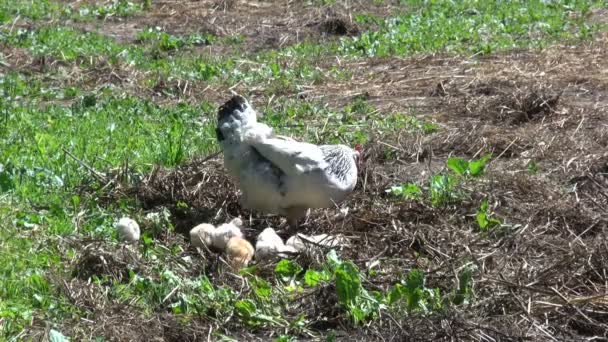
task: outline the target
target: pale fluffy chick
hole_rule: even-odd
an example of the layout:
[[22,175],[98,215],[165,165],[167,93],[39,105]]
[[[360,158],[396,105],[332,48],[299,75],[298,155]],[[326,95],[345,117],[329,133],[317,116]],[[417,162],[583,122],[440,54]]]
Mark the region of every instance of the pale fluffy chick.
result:
[[308,236],[303,234],[297,234],[287,239],[286,246],[294,248],[296,251],[301,252],[305,250],[310,246],[318,245],[319,246],[332,248],[337,247],[345,243],[344,237],[340,235],[334,236],[326,234],[321,234],[312,236]]
[[228,240],[225,251],[228,257],[229,262],[234,269],[239,269],[247,266],[252,259],[254,255],[255,251],[253,246],[245,239],[241,237],[235,236]]
[[284,256],[288,253],[295,253],[296,251],[293,247],[289,246],[285,246],[284,242],[277,234],[273,228],[268,227],[262,231],[259,235],[257,239],[256,246],[256,259],[261,260],[267,260],[272,258],[275,256]]
[[234,236],[243,238],[243,233],[241,232],[242,222],[239,218],[234,218],[231,222],[223,224],[217,227],[213,235],[213,246],[219,250],[225,250],[227,242]]
[[137,222],[132,219],[127,217],[122,217],[117,223],[115,227],[118,233],[118,237],[120,241],[126,242],[130,243],[138,241],[140,237],[140,228]]
[[212,224],[203,223],[196,226],[190,230],[190,240],[191,244],[195,247],[202,248],[203,246],[212,247],[213,239],[216,229]]

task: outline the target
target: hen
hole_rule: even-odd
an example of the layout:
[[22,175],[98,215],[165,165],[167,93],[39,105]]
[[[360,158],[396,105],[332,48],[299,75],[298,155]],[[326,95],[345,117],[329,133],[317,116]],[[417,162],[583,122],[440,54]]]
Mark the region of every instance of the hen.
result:
[[218,113],[218,125],[216,129],[217,138],[223,149],[225,167],[230,175],[236,180],[242,193],[240,201],[242,206],[251,210],[285,216],[292,230],[297,229],[298,220],[305,216],[308,208],[329,208],[345,199],[353,190],[357,182],[357,163],[360,152],[343,145],[314,145],[276,136],[270,127],[257,121],[257,113],[244,97],[236,95],[220,107]]

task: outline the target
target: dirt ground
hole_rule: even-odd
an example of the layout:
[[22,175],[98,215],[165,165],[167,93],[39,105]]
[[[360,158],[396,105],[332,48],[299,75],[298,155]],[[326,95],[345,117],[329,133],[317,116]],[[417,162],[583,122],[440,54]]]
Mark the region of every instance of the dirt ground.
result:
[[[298,308],[319,319],[315,326],[321,334],[333,328],[339,332],[338,339],[437,341],[443,340],[520,341],[582,340],[592,336],[608,337],[608,116],[608,36],[602,35],[589,42],[575,46],[560,45],[541,51],[522,50],[468,58],[438,55],[341,61],[340,67],[353,71],[353,77],[347,81],[331,81],[306,89],[306,100],[326,103],[333,108],[341,108],[361,93],[382,113],[409,113],[439,123],[439,132],[428,135],[403,132],[373,137],[366,147],[366,165],[355,193],[342,205],[351,208],[346,218],[334,210],[315,210],[303,226],[304,233],[343,233],[352,241],[340,254],[355,261],[363,270],[374,261],[383,261],[384,268],[369,286],[385,290],[413,267],[424,271],[429,287],[455,288],[457,270],[468,264],[475,264],[475,302],[437,316],[408,318],[384,316],[369,326],[353,329],[332,302],[331,287],[319,287],[314,295],[303,298]],[[244,50],[252,52],[291,44],[306,39],[317,41],[360,32],[350,19],[353,13],[362,11],[384,15],[393,9],[355,0],[350,7],[328,6],[322,8],[305,5],[304,1],[253,2],[233,1],[153,1],[152,15],[84,24],[73,23],[85,29],[94,25],[121,41],[133,41],[136,32],[149,25],[158,25],[173,33],[212,32],[220,36],[239,34],[245,36]],[[147,211],[183,200],[195,206],[191,211],[173,211],[178,233],[183,233],[201,221],[221,222],[234,216],[251,217],[237,205],[236,189],[223,171],[220,157],[196,161],[173,170],[159,169],[148,176],[139,188],[115,192],[137,197]],[[93,320],[107,322],[96,328],[113,341],[126,334],[139,341],[192,341],[206,339],[210,332],[221,328],[201,319],[184,327],[167,313],[158,313],[143,326],[132,323],[142,316],[135,309],[110,303],[96,286],[76,276],[63,290],[77,304],[93,313]],[[466,183],[473,197],[455,206],[436,208],[422,202],[391,199],[384,190],[405,181],[425,182],[432,172],[440,172],[449,156],[473,158],[492,151],[494,157],[483,180]],[[134,257],[127,251],[116,254],[102,247],[90,249],[78,262],[89,262],[98,274],[110,273],[121,278],[120,269]],[[480,235],[473,216],[481,198],[488,197],[491,209],[512,227]],[[217,270],[216,260],[210,255],[193,273],[207,272],[219,284],[231,284],[230,278]],[[251,239],[264,227],[280,223],[279,218],[253,215],[244,233]],[[235,338],[265,340],[267,331],[234,326]],[[220,103],[230,95],[226,89],[212,89],[210,95],[196,95]],[[117,266],[99,270],[99,258],[107,253]],[[233,46],[210,46],[200,53],[227,53]],[[320,262],[319,255],[300,258],[303,266],[314,266]],[[161,238],[187,243],[185,236],[170,233]],[[530,160],[538,165],[538,172],[529,172]],[[85,2],[71,2],[75,9]],[[89,82],[105,82],[94,76]],[[267,101],[262,95],[256,101]]]

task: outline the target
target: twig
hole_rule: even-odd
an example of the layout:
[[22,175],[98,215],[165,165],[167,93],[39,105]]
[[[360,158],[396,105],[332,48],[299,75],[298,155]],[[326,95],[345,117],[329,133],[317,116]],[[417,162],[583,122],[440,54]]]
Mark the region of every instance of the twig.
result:
[[500,159],[509,149],[519,138],[520,137],[515,137],[509,144],[496,158],[496,159]]
[[102,174],[78,158],[76,156],[66,149],[62,147],[61,149],[70,157],[76,161],[82,166],[88,170],[96,179],[105,183],[107,183],[108,179]]

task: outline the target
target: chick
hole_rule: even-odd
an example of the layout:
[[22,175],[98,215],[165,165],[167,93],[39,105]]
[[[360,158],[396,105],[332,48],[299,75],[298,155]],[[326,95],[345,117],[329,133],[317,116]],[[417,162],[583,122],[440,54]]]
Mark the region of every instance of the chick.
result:
[[268,227],[262,231],[259,235],[257,239],[256,246],[256,259],[261,260],[267,260],[272,258],[276,256],[284,257],[290,253],[294,253],[297,251],[291,246],[285,246],[282,240],[277,234],[273,228]]
[[213,245],[216,249],[221,250],[225,250],[227,244],[231,237],[243,237],[243,233],[241,231],[242,223],[242,219],[236,218],[228,223],[223,224],[217,227],[213,235]]
[[120,241],[131,243],[138,241],[140,237],[140,228],[137,222],[132,219],[127,217],[122,217],[117,223],[115,227],[118,233],[118,237]]
[[228,241],[226,245],[226,253],[231,266],[237,269],[248,266],[254,255],[255,251],[253,246],[246,239],[236,236],[232,236]]
[[191,244],[195,247],[202,248],[203,246],[212,247],[213,239],[216,229],[212,224],[203,223],[196,226],[190,230],[190,240]]

